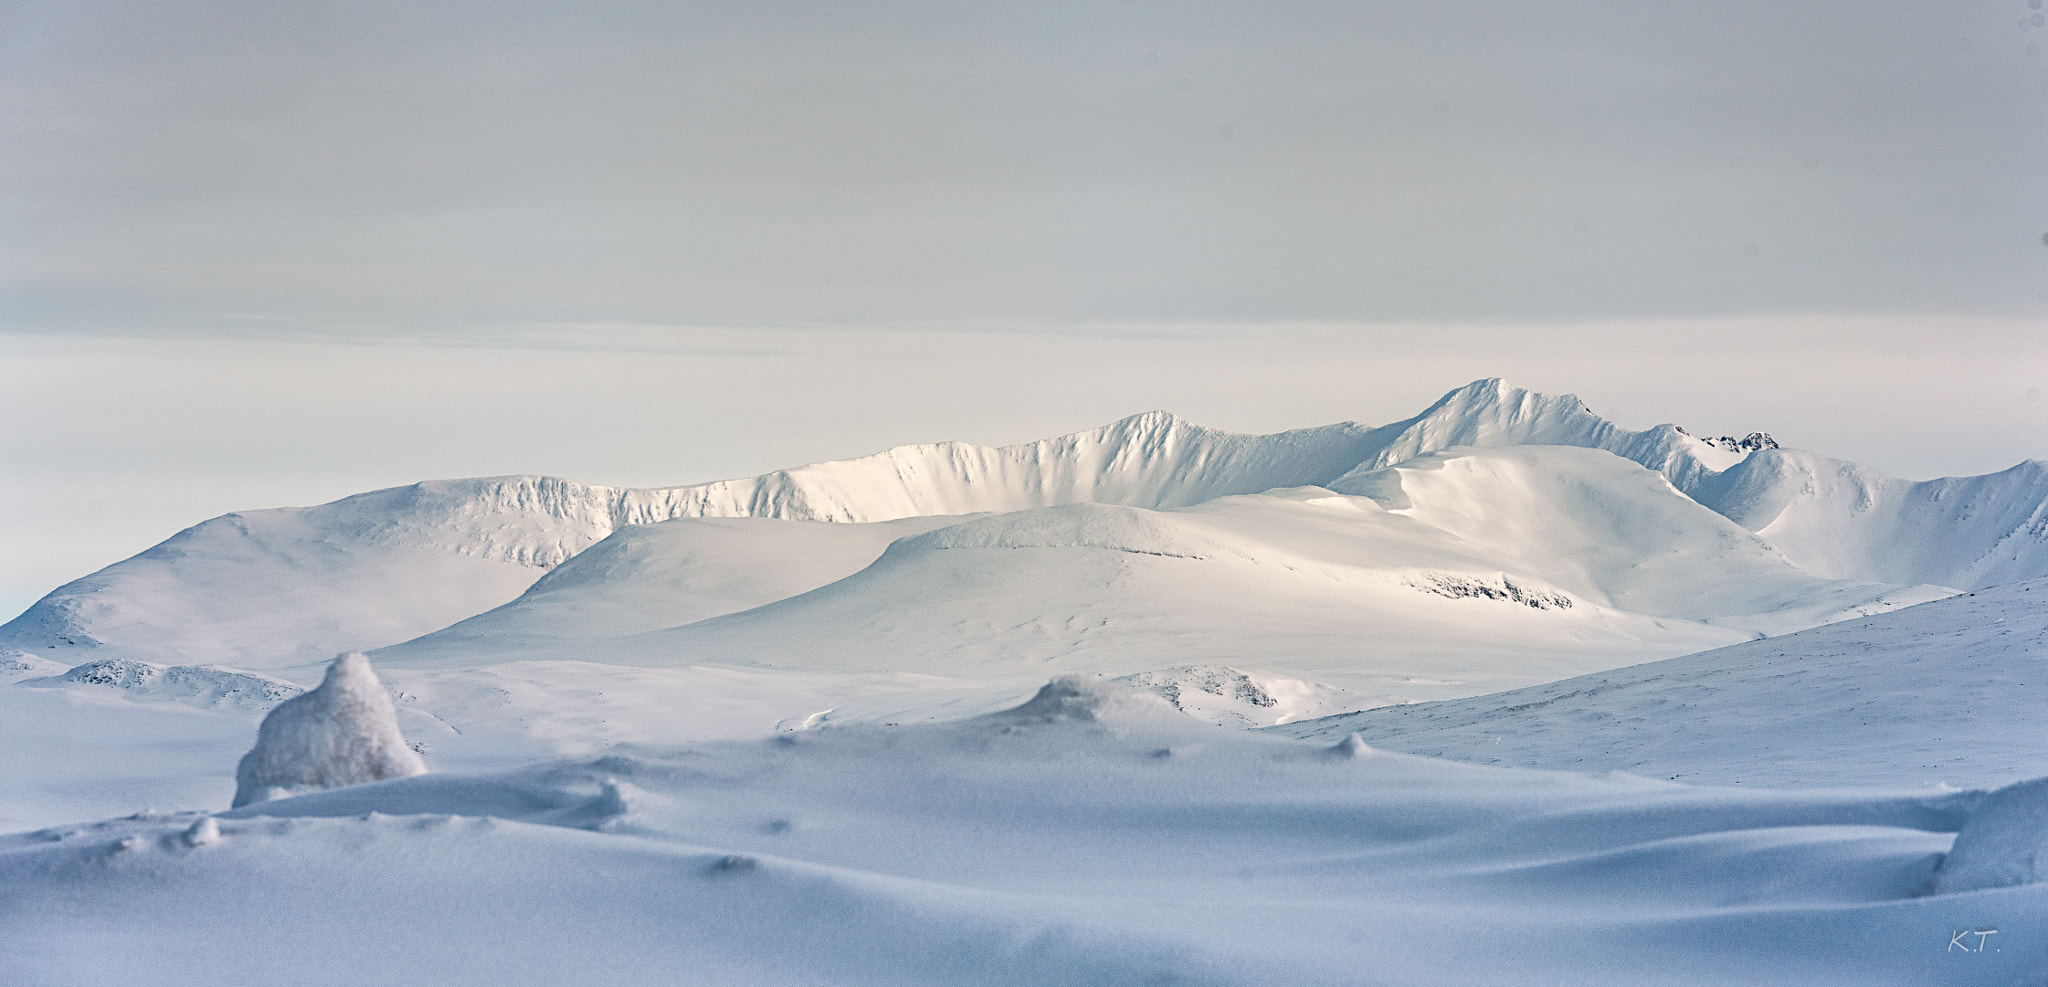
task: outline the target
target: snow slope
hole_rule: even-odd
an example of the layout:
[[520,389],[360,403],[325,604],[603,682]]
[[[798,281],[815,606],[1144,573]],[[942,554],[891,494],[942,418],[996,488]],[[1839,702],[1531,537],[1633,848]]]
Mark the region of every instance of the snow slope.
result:
[[1587,771],[1619,770],[1686,782],[1755,785],[1998,785],[2048,774],[2048,581],[2036,579],[1775,638],[1474,698],[1369,710],[1273,727],[1280,733],[1327,742],[1356,733],[1375,746],[1490,765]]
[[1797,450],[1769,449],[1752,456],[1696,490],[1702,502],[1770,541],[1809,572],[1834,577],[1979,588],[2048,576],[2048,461],[2030,460],[1995,474],[1914,482],[1891,477],[1869,468]]
[[957,519],[917,517],[888,522],[835,523],[747,518],[681,518],[660,523],[626,526],[544,575],[515,600],[408,643],[408,648],[429,650],[441,658],[468,654],[480,660],[502,660],[506,654],[547,651],[691,622],[751,608],[803,593],[857,572],[879,556],[892,540],[950,523]]
[[765,740],[626,752],[492,775],[427,775],[269,802],[221,815],[142,816],[0,838],[0,962],[20,984],[405,983],[1033,984],[1771,984],[1916,985],[2022,983],[2048,965],[2048,946],[2025,930],[2048,925],[2048,885],[1927,896],[1930,878],[1982,796],[1972,792],[1750,791],[1468,766],[1192,724],[1150,694],[1106,695],[1086,682],[1055,686],[1016,711],[930,727],[824,729]]

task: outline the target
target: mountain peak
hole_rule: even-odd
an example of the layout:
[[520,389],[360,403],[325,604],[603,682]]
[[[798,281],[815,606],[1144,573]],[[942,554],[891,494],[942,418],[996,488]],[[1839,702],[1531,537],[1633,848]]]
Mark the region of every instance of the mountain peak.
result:
[[1415,418],[1386,427],[1396,432],[1373,459],[1359,466],[1361,470],[1379,469],[1441,449],[1457,446],[1484,447],[1527,444],[1569,445],[1608,448],[1619,429],[1590,411],[1576,395],[1548,395],[1514,386],[1497,377],[1480,379],[1449,392]]

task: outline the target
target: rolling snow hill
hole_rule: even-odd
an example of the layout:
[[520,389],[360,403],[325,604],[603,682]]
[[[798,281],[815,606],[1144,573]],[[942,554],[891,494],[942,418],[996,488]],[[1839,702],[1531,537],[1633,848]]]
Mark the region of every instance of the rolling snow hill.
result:
[[[1550,679],[1651,654],[1676,654],[1944,595],[1947,591],[1818,579],[1794,566],[1768,544],[1674,491],[1660,476],[1608,453],[1562,446],[1446,451],[1356,478],[1379,499],[1308,488],[1222,498],[1179,510],[1082,504],[990,515],[896,541],[871,566],[816,590],[749,610],[539,656],[652,665],[702,663],[841,673],[884,669],[1012,682],[1019,689],[1051,672],[1094,671],[1122,674],[1194,662],[1275,670],[1352,690],[1375,702]],[[445,664],[432,636],[378,652],[379,660],[398,666]]]

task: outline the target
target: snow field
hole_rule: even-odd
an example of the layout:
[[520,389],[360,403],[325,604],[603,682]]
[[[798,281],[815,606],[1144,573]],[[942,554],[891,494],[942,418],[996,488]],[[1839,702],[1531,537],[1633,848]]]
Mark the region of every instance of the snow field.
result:
[[[1264,736],[1191,722],[1154,696],[1088,680],[1064,680],[1013,712],[924,727],[849,726],[555,763],[487,776],[426,775],[266,802],[214,817],[217,839],[195,815],[143,817],[22,834],[0,841],[2,956],[31,983],[222,982],[362,983],[363,978],[448,983],[638,982],[984,984],[1039,983],[1358,984],[1682,983],[1957,984],[2016,982],[2048,961],[2048,948],[2020,931],[2048,921],[2048,884],[1928,896],[1940,858],[1982,794],[1752,791],[1478,767]],[[1983,953],[1947,949],[1956,930],[2009,929]]]

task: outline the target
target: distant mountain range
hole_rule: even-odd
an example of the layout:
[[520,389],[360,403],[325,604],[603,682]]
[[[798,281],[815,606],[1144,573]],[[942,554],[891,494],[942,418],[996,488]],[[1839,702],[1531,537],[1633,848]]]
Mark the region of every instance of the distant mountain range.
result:
[[1249,667],[1302,675],[1358,691],[1355,704],[1475,693],[1738,642],[1998,584],[2048,576],[2048,462],[2028,461],[1995,475],[1914,482],[1777,444],[1766,435],[1698,438],[1671,424],[1630,432],[1598,416],[1572,395],[1545,395],[1484,379],[1453,391],[1413,418],[1378,427],[1353,422],[1258,436],[1218,432],[1155,411],[1074,435],[1000,448],[941,442],[722,482],[627,490],[535,475],[427,482],[357,495],[321,506],[240,512],[197,524],[143,553],[60,587],[0,629],[0,646],[70,666],[106,659],[292,671],[345,649],[381,649],[380,662],[431,668],[562,658],[653,666],[712,663],[781,669],[895,671],[1040,680],[1049,669],[1133,673],[1173,666]]

